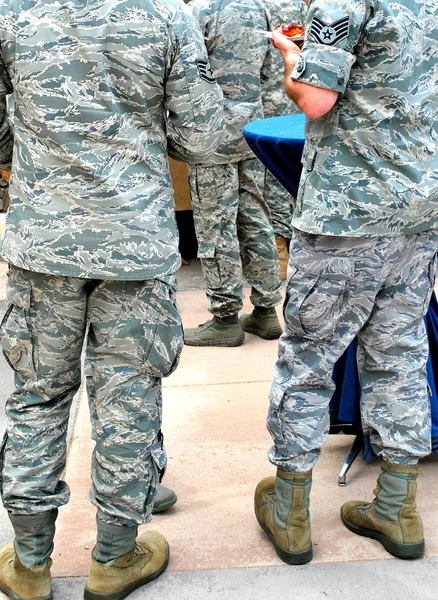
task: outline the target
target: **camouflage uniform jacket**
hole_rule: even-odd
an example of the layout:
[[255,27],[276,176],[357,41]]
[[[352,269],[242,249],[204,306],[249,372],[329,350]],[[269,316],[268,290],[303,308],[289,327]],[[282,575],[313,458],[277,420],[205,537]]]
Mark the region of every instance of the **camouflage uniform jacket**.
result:
[[[0,167],[9,165],[13,154],[10,208],[1,252],[10,263],[27,270],[58,275],[105,279],[144,280],[172,273],[179,267],[178,240],[167,154],[190,163],[202,162],[216,147],[223,134],[222,96],[219,87],[206,73],[210,66],[200,30],[190,10],[178,0],[131,0],[110,2],[69,0],[54,4],[48,0],[9,0],[0,5]],[[6,115],[5,95],[11,93],[15,96],[14,139]]]
[[340,96],[333,109],[319,120],[307,120],[306,143],[303,158],[303,172],[293,223],[294,227],[310,233],[357,237],[394,236],[425,231],[438,225],[438,154],[437,150],[438,78],[438,1],[402,0],[394,4],[388,0],[311,0],[306,21],[306,40],[299,60],[292,74],[292,79],[339,92]]
[[[271,117],[297,113],[301,111],[287,95],[283,86],[284,63],[281,53],[271,45],[268,50],[267,58],[264,65],[262,77],[262,97],[264,116]],[[280,24],[285,23],[304,24],[307,7],[303,0],[263,0],[268,12],[271,25],[271,29]]]
[[261,0],[192,0],[189,5],[199,22],[204,35],[212,71],[222,89],[224,97],[224,110],[226,125],[226,136],[215,153],[203,164],[226,164],[254,157],[242,134],[242,127],[252,120],[263,118],[261,95],[261,84],[262,70],[270,44],[269,40],[262,34],[269,29],[267,10]]

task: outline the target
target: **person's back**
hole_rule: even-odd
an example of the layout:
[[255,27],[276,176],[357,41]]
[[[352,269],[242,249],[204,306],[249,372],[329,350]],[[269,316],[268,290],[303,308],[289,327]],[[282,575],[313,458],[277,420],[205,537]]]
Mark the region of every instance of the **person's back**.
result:
[[224,95],[224,111],[227,134],[214,155],[210,157],[208,164],[226,164],[254,157],[245,140],[241,131],[245,123],[263,117],[261,97],[261,72],[269,47],[269,42],[263,34],[268,28],[267,11],[261,0],[191,0],[189,5],[199,22],[205,38],[212,70]]
[[[435,67],[438,45],[438,4],[404,0],[394,5],[385,0],[362,0],[354,3],[355,8],[346,28],[338,34],[325,20],[319,3],[310,5],[308,19],[311,24],[300,59],[292,76],[305,82],[309,76],[316,86],[335,88],[341,94],[333,109],[320,119],[307,121],[306,137],[309,141],[304,156],[305,176],[302,180],[293,224],[300,229],[313,233],[328,233],[333,235],[364,236],[409,234],[429,229],[436,223],[438,204],[438,155],[437,150],[438,78]],[[321,65],[321,43],[331,58]]]
[[[185,329],[184,344],[202,346],[237,346],[244,342],[246,330],[269,339],[280,337],[281,331],[275,309],[280,300],[275,244],[267,206],[262,193],[264,170],[246,143],[241,129],[251,120],[262,118],[261,83],[263,65],[266,58],[270,42],[264,35],[269,25],[267,11],[260,0],[193,0],[189,4],[203,31],[212,72],[223,92],[226,135],[215,153],[203,163],[189,169],[189,181],[195,227],[198,243],[198,253],[204,273],[213,319],[197,328]],[[250,329],[245,316],[238,322],[238,313],[242,307],[242,292],[243,276],[252,288],[251,298],[258,316],[256,325]]]
[[[189,162],[202,160],[217,144],[219,136],[217,94],[211,85],[200,77],[196,66],[187,62],[199,45],[199,40],[189,34],[195,24],[189,12],[176,0],[133,0],[127,3],[93,3],[77,0],[55,6],[47,0],[35,4],[10,0],[0,6],[0,39],[3,57],[16,101],[14,171],[11,186],[12,203],[2,252],[10,262],[24,268],[67,275],[142,279],[173,272],[179,264],[177,233],[174,218],[166,148],[175,156]],[[193,122],[193,105],[198,112]]]
[[[183,344],[181,316],[176,301],[176,279],[173,274],[180,262],[167,153],[190,163],[204,160],[216,147],[223,134],[222,92],[209,73],[209,62],[199,25],[181,0],[129,0],[122,2],[71,0],[61,3],[7,0],[0,5],[0,171],[11,171],[11,200],[1,252],[9,263],[5,313],[0,329],[3,352],[15,374],[15,390],[6,403],[8,422],[1,451],[0,472],[2,501],[15,532],[15,540],[0,551],[0,589],[13,598],[52,599],[50,569],[57,510],[69,501],[69,484],[61,480],[67,457],[66,436],[72,399],[81,386],[83,350],[88,367],[87,396],[95,445],[91,465],[91,500],[97,512],[97,533],[84,599],[126,598],[133,590],[160,576],[170,560],[168,543],[160,533],[148,531],[137,537],[138,526],[149,521],[166,462],[162,431],[162,379],[176,370]],[[6,105],[7,96],[14,93],[15,109],[13,118]]]

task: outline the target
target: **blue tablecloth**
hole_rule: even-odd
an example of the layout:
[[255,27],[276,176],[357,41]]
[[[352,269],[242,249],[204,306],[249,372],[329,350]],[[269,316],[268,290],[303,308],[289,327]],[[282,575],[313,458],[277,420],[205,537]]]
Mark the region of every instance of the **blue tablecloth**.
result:
[[296,198],[301,172],[301,159],[304,143],[305,116],[301,114],[276,117],[252,122],[244,127],[243,132],[248,144],[255,154],[289,192]]
[[[243,132],[248,144],[259,159],[294,197],[296,197],[301,173],[301,157],[304,145],[305,116],[301,114],[270,118],[252,122],[244,127]],[[356,359],[357,343],[355,339],[336,364],[333,373],[333,378],[336,388],[330,403],[331,425],[353,424],[353,431],[361,431],[360,398],[361,390],[359,382]],[[429,341],[430,353],[427,365],[428,380],[431,389],[432,429],[432,448],[438,455],[438,303],[434,293],[426,319]],[[365,460],[373,454],[365,439]]]

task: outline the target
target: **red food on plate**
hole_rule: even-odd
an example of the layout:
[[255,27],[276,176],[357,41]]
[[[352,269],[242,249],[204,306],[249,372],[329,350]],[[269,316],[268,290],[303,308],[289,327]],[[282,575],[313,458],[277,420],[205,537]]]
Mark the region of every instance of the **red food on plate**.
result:
[[275,31],[276,30],[280,29],[280,32],[287,37],[304,36],[304,27],[303,25],[291,24],[282,24],[274,27]]

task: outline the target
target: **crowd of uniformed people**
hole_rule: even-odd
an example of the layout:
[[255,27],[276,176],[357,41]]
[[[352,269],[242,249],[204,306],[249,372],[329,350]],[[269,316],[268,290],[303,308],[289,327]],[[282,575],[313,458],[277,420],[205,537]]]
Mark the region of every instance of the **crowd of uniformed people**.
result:
[[[280,339],[266,422],[274,443],[267,456],[277,472],[259,483],[255,492],[255,516],[282,560],[293,565],[312,560],[310,501],[312,471],[328,433],[333,365],[357,335],[363,428],[383,465],[373,501],[347,502],[341,509],[341,521],[351,532],[378,540],[394,557],[419,558],[424,554],[424,535],[416,501],[417,461],[431,452],[431,423],[426,370],[428,346],[424,321],[435,282],[438,250],[438,163],[436,117],[438,113],[438,4],[417,0],[235,0],[103,0],[62,2],[7,0],[0,7],[0,190],[9,183],[10,206],[0,252],[9,265],[5,316],[0,327],[3,352],[15,375],[15,387],[6,405],[8,425],[0,447],[0,489],[16,538],[0,552],[0,590],[15,600],[53,600],[50,571],[57,511],[68,502],[70,491],[62,476],[66,461],[66,438],[71,402],[81,384],[84,347],[93,440],[91,500],[97,512],[97,535],[84,597],[89,600],[120,600],[163,573],[169,561],[168,541],[156,531],[137,536],[137,527],[176,502],[175,493],[160,484],[167,464],[162,432],[162,380],[176,369],[183,345],[232,347],[243,343],[247,331],[265,339]],[[180,260],[168,157],[188,164],[191,203],[212,320],[184,332],[176,300],[176,274]],[[292,198],[252,154],[241,131],[249,121],[298,111],[307,116],[303,171],[297,198]],[[270,40],[265,34],[281,23],[305,24],[303,49],[275,29]],[[244,278],[250,283],[253,312],[241,316]],[[276,311],[288,261],[283,332]],[[14,115],[6,104],[14,96]]]

